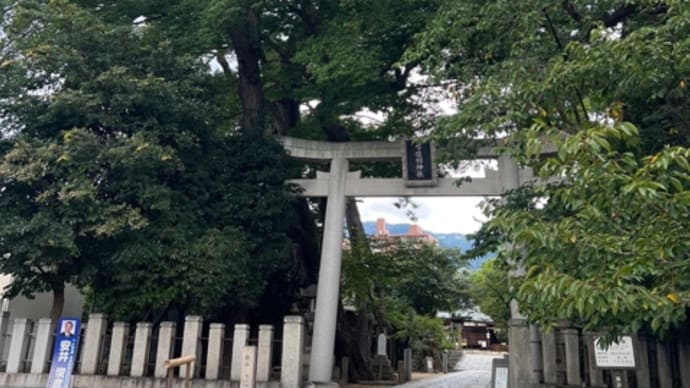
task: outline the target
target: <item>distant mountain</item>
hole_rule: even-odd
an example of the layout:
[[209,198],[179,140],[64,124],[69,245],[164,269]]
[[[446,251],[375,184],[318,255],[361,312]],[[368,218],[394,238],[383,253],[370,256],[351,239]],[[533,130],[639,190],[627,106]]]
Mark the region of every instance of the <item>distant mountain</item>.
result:
[[[473,241],[467,238],[464,234],[456,233],[438,233],[428,232],[439,241],[439,245],[444,248],[453,248],[458,249],[462,252],[468,251],[473,245]],[[386,227],[391,235],[397,235],[406,234],[411,224],[386,224]],[[373,221],[363,222],[365,233],[370,236],[375,234],[376,228],[376,223]],[[470,264],[470,269],[474,270],[479,268],[483,262],[494,256],[494,254],[471,261]]]

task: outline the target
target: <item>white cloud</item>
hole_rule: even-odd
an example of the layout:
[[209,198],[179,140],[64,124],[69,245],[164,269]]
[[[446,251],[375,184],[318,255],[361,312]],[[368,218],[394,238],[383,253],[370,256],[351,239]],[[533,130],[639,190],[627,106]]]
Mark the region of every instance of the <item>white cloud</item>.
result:
[[409,207],[399,209],[395,205],[399,198],[359,198],[358,206],[363,221],[374,221],[378,218],[385,218],[387,223],[412,223],[407,213],[410,209],[417,218],[417,223],[425,230],[437,233],[461,233],[466,234],[476,232],[486,219],[477,205],[485,199],[481,197],[414,197],[410,200],[419,206],[415,208]]

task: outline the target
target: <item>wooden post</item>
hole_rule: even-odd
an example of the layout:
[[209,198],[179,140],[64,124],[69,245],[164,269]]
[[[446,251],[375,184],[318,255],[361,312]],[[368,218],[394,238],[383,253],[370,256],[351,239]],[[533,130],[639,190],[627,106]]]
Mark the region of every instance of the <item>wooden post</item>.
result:
[[185,366],[185,382],[184,384],[185,388],[191,388],[191,377],[192,371],[196,357],[195,355],[188,355],[173,359],[169,359],[164,362],[164,366],[168,369],[168,380],[166,386],[168,388],[172,388],[173,374],[173,368]]

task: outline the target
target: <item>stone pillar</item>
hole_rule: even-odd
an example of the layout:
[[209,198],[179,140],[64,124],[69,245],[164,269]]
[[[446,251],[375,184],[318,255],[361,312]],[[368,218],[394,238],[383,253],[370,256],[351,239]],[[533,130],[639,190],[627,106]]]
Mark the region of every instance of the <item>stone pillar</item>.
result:
[[668,347],[665,343],[659,341],[658,340],[656,344],[657,348],[657,360],[659,383],[659,387],[672,387],[672,375],[670,361],[670,357]]
[[176,331],[176,324],[173,322],[161,322],[158,334],[158,341],[157,345],[155,366],[154,375],[157,378],[165,378],[167,375],[167,370],[164,366],[165,360],[170,359],[172,356]]
[[568,385],[579,386],[582,380],[580,370],[579,343],[578,330],[570,328],[565,328],[561,331],[564,338],[565,345],[566,379]]
[[[5,334],[9,334],[8,330],[10,318],[10,314],[8,310],[3,310],[0,314],[0,357],[5,357],[3,352],[5,348],[5,344],[7,337]],[[0,299],[0,304],[4,307],[7,303],[7,299],[2,298],[4,299]]]
[[688,338],[684,338],[678,341],[678,352],[679,366],[681,385],[682,388],[690,388],[690,341]]
[[349,358],[347,357],[342,357],[341,362],[341,374],[340,378],[343,385],[347,384],[349,381]]
[[54,327],[50,318],[43,318],[38,321],[32,360],[30,373],[35,374],[39,374],[46,373],[48,360],[51,353],[52,335],[54,331]]
[[13,323],[13,327],[10,345],[10,349],[7,362],[7,367],[6,369],[7,373],[16,373],[23,372],[25,361],[24,357],[27,355],[28,347],[28,337],[30,333],[31,321],[25,318],[16,318]]
[[[203,322],[202,318],[199,316],[187,316],[185,322],[182,346],[181,356],[193,355],[197,357],[197,361],[192,364],[193,368],[190,375],[192,377],[196,377],[196,367],[200,360],[200,350],[199,341],[201,334]],[[180,378],[185,378],[187,370],[187,365],[181,365],[178,374]]]
[[90,314],[86,327],[86,331],[81,352],[81,357],[80,374],[85,375],[93,375],[97,373],[98,363],[101,357],[101,352],[103,340],[107,329],[107,321],[103,314]]
[[638,336],[633,337],[636,369],[636,379],[638,388],[651,388],[650,373],[650,366],[648,352],[649,343],[646,337]]
[[590,385],[595,386],[604,386],[604,382],[603,371],[596,366],[595,351],[595,347],[596,345],[594,340],[595,336],[593,333],[587,333],[585,336],[588,351],[587,353],[588,365],[589,367]]
[[242,360],[241,364],[240,383],[240,388],[256,388],[256,364],[257,350],[256,346],[246,346],[242,349],[241,356]]
[[130,376],[135,377],[144,377],[148,361],[149,352],[150,348],[150,339],[152,331],[152,324],[148,322],[139,322],[136,327],[133,351],[132,360],[130,371]]
[[272,364],[273,334],[273,325],[259,325],[258,347],[257,364],[256,380],[260,382],[267,382],[270,380],[270,376]]
[[541,337],[540,332],[536,325],[529,325],[530,337],[530,359],[532,362],[531,369],[532,371],[530,383],[534,384],[538,384],[542,382],[543,375],[542,374],[542,350]]
[[557,351],[556,346],[556,338],[553,329],[551,331],[542,333],[542,345],[543,367],[543,378],[545,384],[557,384],[557,378],[556,355]]
[[513,159],[509,155],[504,153],[498,157],[498,171],[502,190],[507,191],[519,187],[520,183],[519,178],[519,170],[517,165]]
[[304,348],[304,319],[300,316],[286,316],[284,319],[282,348],[281,373],[281,388],[300,388],[302,383],[302,372],[303,362],[302,360]]
[[209,329],[206,364],[206,369],[205,380],[216,380],[219,378],[220,374],[224,344],[225,324],[219,323],[212,323]]
[[246,324],[236,324],[234,327],[232,348],[231,371],[231,380],[235,381],[239,381],[241,376],[242,354],[244,348],[248,343],[250,326]]
[[110,352],[108,360],[107,373],[108,376],[119,376],[124,355],[125,348],[129,327],[127,323],[121,322],[115,322],[112,330]]
[[509,360],[509,387],[529,387],[531,371],[531,363],[529,355],[529,329],[525,319],[511,319],[508,324],[510,353]]
[[409,381],[411,380],[412,366],[413,361],[412,354],[412,350],[411,348],[408,348],[404,349],[403,357],[404,369],[404,381]]
[[[530,356],[529,331],[525,318],[519,311],[517,301],[513,300],[511,303],[511,319],[509,324],[508,333],[510,350],[509,365],[509,387],[528,387],[532,376]],[[512,158],[507,154],[503,154],[498,157],[498,166],[501,189],[503,192],[511,190],[519,187],[520,183],[518,166]],[[510,276],[523,276],[525,270],[519,267],[514,271],[511,272]]]
[[348,159],[336,158],[331,161],[327,208],[325,217],[322,248],[316,302],[315,318],[312,342],[309,375],[309,381],[319,383],[330,383],[332,379],[332,371],[334,364],[334,352],[337,311],[339,296],[343,235],[346,201],[345,192],[346,180],[349,167]]

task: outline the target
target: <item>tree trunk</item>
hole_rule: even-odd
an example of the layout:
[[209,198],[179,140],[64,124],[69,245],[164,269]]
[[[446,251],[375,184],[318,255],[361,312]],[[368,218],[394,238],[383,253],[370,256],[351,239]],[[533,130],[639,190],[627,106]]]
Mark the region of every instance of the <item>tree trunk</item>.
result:
[[53,294],[53,303],[50,312],[50,317],[53,322],[57,322],[61,316],[63,312],[65,299],[64,284],[53,288],[52,292]]
[[258,131],[262,133],[265,128],[264,117],[264,94],[260,68],[260,61],[262,54],[259,25],[259,18],[255,10],[248,4],[244,4],[244,15],[231,26],[228,31],[238,62],[239,86],[238,92],[240,99],[242,111],[240,123],[242,130],[246,132]]
[[344,311],[342,304],[339,305],[338,328],[336,338],[336,351],[337,359],[341,361],[343,357],[349,357],[349,370],[348,381],[358,382],[365,380],[374,380],[374,374],[371,365],[372,358],[370,350],[371,340],[370,330],[367,309],[363,308],[359,311]]

